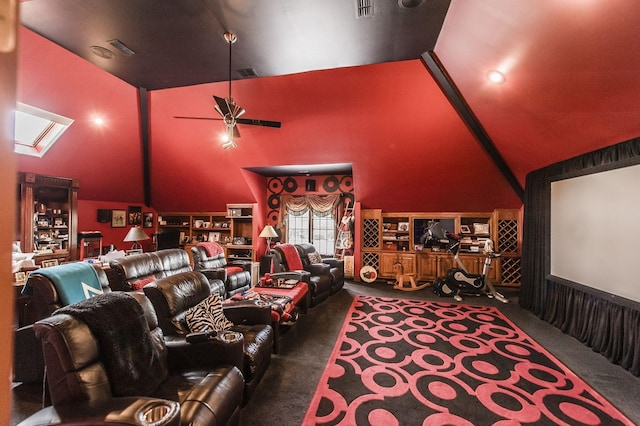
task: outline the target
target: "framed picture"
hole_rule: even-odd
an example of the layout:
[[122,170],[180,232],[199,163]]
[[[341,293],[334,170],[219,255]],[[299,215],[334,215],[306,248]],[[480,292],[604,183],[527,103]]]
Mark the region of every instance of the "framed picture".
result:
[[471,233],[470,229],[468,225],[461,225],[460,230],[461,228],[461,233],[466,234]]
[[142,223],[142,208],[138,206],[128,206],[128,211],[127,209],[128,217],[128,224],[131,225],[141,225]]
[[229,209],[228,210],[228,216],[236,217],[241,216],[242,212],[240,208],[231,208]]
[[209,232],[209,241],[218,242],[222,241],[221,240],[221,233],[219,232]]
[[18,284],[24,284],[26,281],[27,276],[26,272],[16,272],[14,275],[14,282]]
[[146,228],[152,228],[153,226],[153,222],[154,216],[153,212],[146,212],[144,213],[143,214],[143,227]]
[[119,228],[126,227],[127,222],[126,219],[127,212],[124,210],[112,210],[111,219],[111,227],[115,228]]
[[407,222],[399,222],[398,225],[398,231],[409,231],[409,223]]
[[46,268],[54,266],[58,266],[58,264],[59,264],[57,259],[51,259],[49,260],[44,260],[41,262],[41,266],[42,268]]
[[246,239],[243,237],[234,237],[233,240],[233,244],[236,245],[245,245],[246,243]]
[[474,223],[473,225],[475,234],[489,234],[489,224],[487,223]]

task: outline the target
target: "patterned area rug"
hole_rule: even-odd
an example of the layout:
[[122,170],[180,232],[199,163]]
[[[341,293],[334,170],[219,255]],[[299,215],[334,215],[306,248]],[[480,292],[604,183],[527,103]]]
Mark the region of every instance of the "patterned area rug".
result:
[[626,417],[495,308],[469,305],[364,296],[358,296],[354,301],[304,420],[303,425],[502,425],[532,424],[539,425],[633,425]]

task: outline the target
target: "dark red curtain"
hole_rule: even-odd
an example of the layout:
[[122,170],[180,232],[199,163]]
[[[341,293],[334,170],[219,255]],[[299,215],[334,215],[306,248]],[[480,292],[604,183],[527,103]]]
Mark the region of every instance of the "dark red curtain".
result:
[[638,138],[592,152],[534,171],[527,176],[525,192],[524,229],[521,290],[519,302],[521,307],[530,311],[607,357],[612,362],[620,365],[640,377],[640,303],[619,297],[576,283],[550,276],[550,205],[551,182],[558,180],[640,164],[640,138]]

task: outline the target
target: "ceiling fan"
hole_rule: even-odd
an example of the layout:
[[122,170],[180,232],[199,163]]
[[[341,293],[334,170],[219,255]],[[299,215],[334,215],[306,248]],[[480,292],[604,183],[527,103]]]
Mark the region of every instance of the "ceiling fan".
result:
[[173,118],[184,119],[215,120],[220,120],[224,122],[226,133],[226,140],[222,147],[226,149],[238,147],[234,139],[241,137],[236,124],[241,124],[280,128],[282,123],[274,121],[246,118],[240,118],[246,112],[242,107],[237,104],[231,95],[231,88],[232,80],[231,75],[232,59],[232,46],[237,40],[237,35],[227,32],[223,35],[229,46],[229,62],[228,85],[229,90],[227,98],[223,98],[213,95],[215,102],[214,108],[221,116],[221,118],[205,117],[175,116]]

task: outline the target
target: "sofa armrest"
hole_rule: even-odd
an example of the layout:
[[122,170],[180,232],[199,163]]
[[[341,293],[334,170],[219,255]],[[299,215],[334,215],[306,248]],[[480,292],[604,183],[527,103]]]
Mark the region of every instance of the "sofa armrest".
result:
[[325,263],[316,263],[312,264],[309,264],[305,269],[310,272],[313,276],[325,275],[329,275],[330,273],[330,265]]
[[226,271],[224,267],[217,267],[219,268],[199,269],[198,271],[205,275],[209,281],[217,279],[220,280],[224,282],[226,281],[227,277]]
[[91,425],[95,426],[119,424],[151,424],[160,426],[167,425],[180,425],[180,406],[178,402],[164,399],[143,397],[123,397],[91,402],[64,404],[55,407],[51,406],[45,408],[32,415],[19,424],[19,426],[31,426],[48,424],[63,425]]
[[236,325],[242,325],[271,324],[271,308],[269,305],[252,300],[226,300],[223,305],[223,312],[228,319]]
[[335,258],[323,258],[323,263],[330,265],[331,268],[335,268],[344,269],[344,260]]
[[285,272],[281,272],[269,274],[272,280],[276,280],[281,278],[286,280],[289,279],[295,279],[301,282],[309,283],[311,274],[309,271],[289,271]]
[[251,264],[252,262],[244,260],[232,260],[227,263],[228,266],[237,266],[241,267],[244,271],[251,272]]
[[169,370],[173,372],[194,369],[200,369],[215,368],[221,365],[233,365],[242,370],[243,366],[243,339],[233,340],[230,341],[221,339],[218,335],[214,334],[211,338],[202,341],[191,343],[186,341],[186,336],[180,335],[165,336],[165,342],[167,349],[167,359]]

